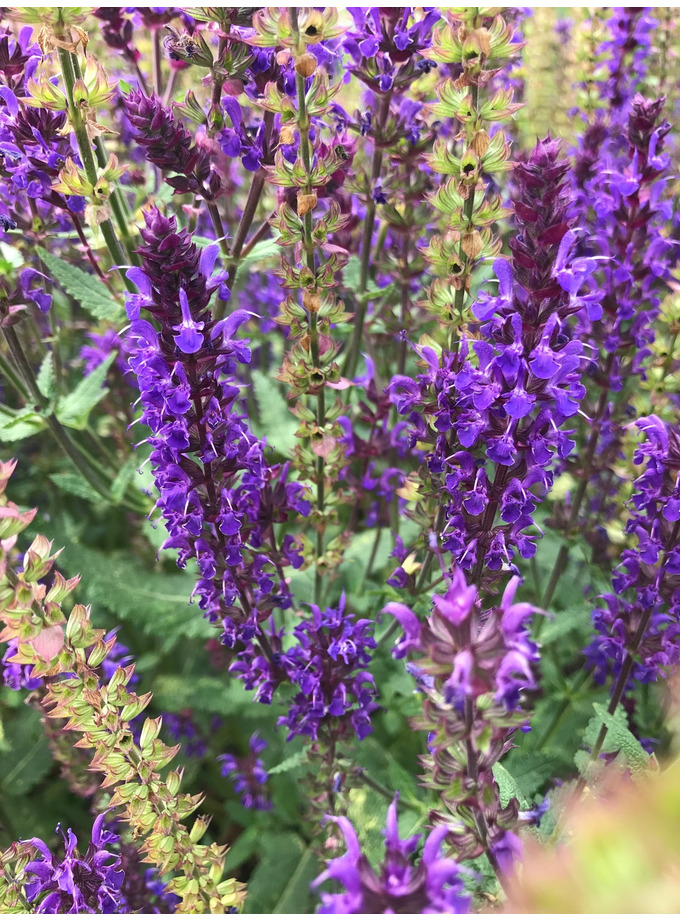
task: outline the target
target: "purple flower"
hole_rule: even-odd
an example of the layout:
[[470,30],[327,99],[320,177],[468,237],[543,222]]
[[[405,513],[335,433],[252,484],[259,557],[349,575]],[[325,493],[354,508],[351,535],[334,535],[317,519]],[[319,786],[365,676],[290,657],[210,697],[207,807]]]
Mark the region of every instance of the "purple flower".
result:
[[273,806],[271,801],[266,797],[266,785],[268,778],[262,759],[258,756],[267,746],[266,742],[255,733],[251,737],[249,744],[249,754],[243,758],[228,754],[221,755],[217,758],[221,765],[222,776],[226,777],[231,775],[235,791],[241,794],[241,800],[244,807],[262,811],[270,810]]
[[635,464],[645,463],[644,471],[636,480],[626,532],[635,538],[635,546],[624,550],[612,580],[613,593],[602,596],[604,603],[593,611],[593,624],[598,632],[585,651],[598,683],[604,683],[608,676],[618,677],[627,655],[635,656],[630,679],[645,683],[655,681],[680,661],[680,589],[677,583],[680,570],[680,427],[666,425],[657,415],[637,420],[636,425],[647,436],[637,447],[634,456]]
[[[151,462],[159,494],[158,503],[170,535],[165,545],[178,551],[178,565],[182,568],[194,557],[200,573],[194,593],[210,621],[222,620],[226,644],[233,645],[238,638],[250,639],[275,606],[287,607],[291,600],[281,571],[287,560],[274,545],[274,524],[283,522],[292,514],[309,512],[303,485],[287,481],[288,465],[267,465],[264,443],[253,435],[238,409],[239,389],[233,382],[238,367],[251,359],[247,342],[235,338],[239,327],[250,317],[246,311],[236,311],[216,324],[209,307],[211,295],[225,284],[225,272],[212,273],[218,250],[216,245],[199,252],[184,230],[178,234],[175,221],[154,210],[145,215],[143,269],[131,269],[128,275],[141,292],[128,298],[130,365],[140,386],[143,422],[150,428]],[[141,316],[144,310],[160,324],[160,332]]]
[[62,831],[65,847],[64,857],[60,858],[53,854],[44,842],[37,837],[27,841],[38,850],[39,856],[26,865],[27,874],[34,877],[25,887],[27,900],[39,913],[116,913],[124,879],[120,855],[109,849],[120,840],[118,836],[102,827],[107,813],[98,815],[93,825],[91,841],[84,856],[77,850],[77,839],[70,828],[66,834]]
[[383,833],[385,838],[385,857],[376,871],[363,853],[355,829],[346,817],[331,818],[340,828],[345,838],[347,850],[343,856],[329,861],[327,868],[312,884],[315,889],[330,880],[342,886],[345,891],[337,894],[321,893],[321,913],[372,914],[392,914],[467,913],[470,902],[464,891],[461,871],[455,861],[442,855],[442,845],[447,834],[447,827],[440,827],[430,832],[426,840],[419,861],[415,855],[421,835],[415,835],[404,840],[400,838],[397,823],[397,795],[388,810],[386,827]]
[[[440,361],[422,349],[419,353],[427,369],[414,381],[398,375],[387,388],[400,413],[408,413],[412,427],[411,444],[428,440],[432,448],[426,458],[429,487],[443,497],[446,523],[442,533],[442,545],[464,569],[472,571],[476,581],[484,570],[500,573],[512,568],[515,554],[530,559],[535,552],[535,537],[524,532],[534,524],[533,515],[538,501],[551,487],[554,460],[568,456],[574,445],[563,427],[577,412],[585,391],[581,381],[583,351],[569,318],[585,308],[580,288],[596,269],[597,261],[586,257],[573,259],[576,236],[571,232],[568,218],[569,192],[564,181],[569,164],[559,156],[559,143],[548,137],[537,144],[527,161],[515,166],[517,233],[511,238],[512,264],[500,259],[493,264],[499,279],[498,296],[483,295],[473,309],[482,337],[472,341],[463,338],[455,352],[444,352]],[[597,313],[592,297],[588,304],[592,316]],[[422,416],[434,420],[426,428]]]
[[316,740],[322,730],[332,731],[336,736],[356,734],[360,741],[372,732],[370,716],[377,707],[375,700],[377,694],[372,676],[365,668],[371,661],[370,652],[377,646],[372,634],[372,621],[364,619],[357,620],[345,610],[344,593],[337,607],[323,610],[311,604],[312,618],[297,625],[293,633],[296,643],[281,660],[289,679],[297,690],[290,704],[288,714],[279,718],[279,723],[289,728],[288,740],[300,734]]

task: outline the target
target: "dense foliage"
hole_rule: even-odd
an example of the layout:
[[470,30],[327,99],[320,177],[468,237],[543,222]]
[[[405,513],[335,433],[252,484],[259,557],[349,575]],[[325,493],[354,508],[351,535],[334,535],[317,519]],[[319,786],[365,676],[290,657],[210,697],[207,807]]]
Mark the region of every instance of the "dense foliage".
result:
[[67,8],[4,9],[0,27],[0,489],[0,911],[37,913],[469,913],[505,904],[523,911],[672,910],[678,908],[677,764],[672,764],[680,710],[673,670],[680,658],[680,276],[677,17],[672,9],[535,10],[520,8]]

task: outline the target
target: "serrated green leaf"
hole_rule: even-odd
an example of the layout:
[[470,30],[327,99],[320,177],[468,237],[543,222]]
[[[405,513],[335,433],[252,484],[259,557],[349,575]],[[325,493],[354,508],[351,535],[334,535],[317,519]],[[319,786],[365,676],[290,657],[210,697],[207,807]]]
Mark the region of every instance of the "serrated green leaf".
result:
[[[361,264],[360,259],[356,256],[351,256],[343,270],[343,284],[345,288],[356,296],[360,289],[361,275]],[[366,291],[361,295],[362,299],[370,300],[388,293],[396,286],[394,284],[382,289],[377,287],[373,282],[369,280]]]
[[51,400],[56,396],[57,388],[52,354],[48,352],[43,359],[37,378],[37,385],[41,393],[46,399]]
[[516,798],[519,803],[521,809],[527,809],[530,807],[529,803],[525,798],[517,782],[507,769],[500,762],[493,765],[493,774],[499,788],[499,795],[501,805],[504,809],[512,798]]
[[590,631],[592,627],[591,609],[590,605],[581,604],[572,606],[565,610],[559,610],[554,615],[554,619],[548,620],[540,635],[541,645],[547,645],[573,632],[577,632],[585,637]]
[[268,444],[285,457],[290,457],[297,442],[295,435],[298,426],[296,420],[291,414],[286,400],[281,393],[275,380],[267,376],[259,370],[254,370],[252,374],[253,389],[259,412],[259,424],[256,432],[258,436],[266,438]]
[[644,749],[637,738],[632,734],[623,721],[612,716],[605,707],[598,703],[594,703],[593,707],[600,722],[607,726],[608,732],[604,743],[612,750],[618,750],[624,758],[626,765],[633,775],[638,777],[647,773],[652,763],[651,757]]
[[90,412],[109,391],[104,385],[109,368],[117,356],[113,352],[88,376],[83,379],[73,391],[58,401],[55,411],[57,418],[63,425],[79,430],[84,430],[87,426]]
[[50,253],[42,247],[36,247],[38,254],[53,276],[70,296],[74,298],[91,315],[97,319],[115,321],[121,319],[123,315],[123,308],[113,297],[102,281],[94,276],[89,274],[82,269]]
[[190,571],[164,571],[145,565],[134,553],[124,552],[107,554],[91,548],[80,542],[75,525],[62,518],[52,530],[44,521],[40,530],[57,541],[56,545],[64,547],[59,561],[60,569],[65,576],[84,575],[79,588],[81,601],[93,605],[94,617],[101,607],[123,621],[130,622],[145,634],[157,637],[167,651],[182,638],[205,639],[216,636],[216,630],[203,616],[197,606],[188,604],[197,576]]
[[103,499],[87,482],[83,477],[75,473],[55,473],[50,475],[50,479],[61,491],[71,494],[95,504],[101,503]]
[[293,754],[277,765],[267,770],[270,775],[274,775],[288,772],[306,763],[308,759],[308,756],[306,750],[302,750]]

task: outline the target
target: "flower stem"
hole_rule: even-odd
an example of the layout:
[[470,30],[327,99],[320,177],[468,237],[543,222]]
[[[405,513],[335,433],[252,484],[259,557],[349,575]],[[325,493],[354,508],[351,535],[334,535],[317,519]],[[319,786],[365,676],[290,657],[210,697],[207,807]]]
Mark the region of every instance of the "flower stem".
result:
[[382,169],[383,155],[382,136],[387,121],[392,93],[392,89],[379,97],[379,107],[372,160],[369,196],[367,202],[361,248],[360,279],[357,294],[358,298],[353,335],[343,370],[343,376],[351,378],[355,374],[361,345],[368,302],[364,296],[368,287],[371,248],[376,212],[376,204],[372,196],[372,187],[379,178]]

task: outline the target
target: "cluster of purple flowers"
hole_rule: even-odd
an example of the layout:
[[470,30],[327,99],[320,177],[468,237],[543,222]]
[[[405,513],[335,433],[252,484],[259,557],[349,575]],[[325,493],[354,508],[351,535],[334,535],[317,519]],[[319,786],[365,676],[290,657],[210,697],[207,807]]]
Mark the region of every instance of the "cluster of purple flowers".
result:
[[103,826],[107,814],[99,814],[93,825],[91,841],[85,854],[81,855],[77,848],[78,840],[70,828],[65,835],[62,830],[66,854],[61,858],[52,853],[47,845],[38,838],[32,838],[29,842],[38,850],[39,856],[26,865],[26,873],[33,877],[26,887],[26,898],[38,913],[117,913],[125,873],[121,869],[121,857],[111,848],[120,841],[118,836]]
[[539,812],[521,813],[516,798],[501,807],[498,787],[493,774],[493,767],[512,746],[513,729],[527,719],[520,709],[521,692],[535,687],[534,667],[539,658],[537,646],[530,638],[528,622],[536,610],[531,604],[514,601],[520,579],[513,576],[506,588],[499,606],[483,611],[476,586],[468,585],[461,569],[455,569],[445,595],[434,595],[432,612],[424,623],[407,606],[392,601],[384,609],[398,620],[405,633],[392,652],[397,659],[412,653],[420,657],[407,666],[423,696],[423,716],[415,719],[413,725],[428,732],[428,754],[422,759],[432,786],[439,792],[443,809],[433,811],[433,821],[448,825],[448,837],[460,858],[473,858],[487,851],[501,873],[508,873],[521,848],[515,829],[540,818]]
[[436,65],[432,62],[419,57],[418,53],[429,46],[433,27],[441,18],[440,11],[431,8],[425,9],[421,17],[416,17],[414,8],[349,8],[355,27],[344,35],[343,46],[352,61],[348,69],[375,93],[386,93],[392,89],[401,90],[420,75]]
[[[493,264],[499,279],[499,294],[480,296],[472,309],[481,335],[470,342],[464,335],[455,351],[444,351],[441,357],[429,346],[418,351],[428,369],[415,380],[404,376],[393,377],[389,390],[400,413],[408,413],[413,427],[412,442],[434,442],[426,462],[446,509],[443,544],[459,565],[479,576],[483,565],[493,572],[509,565],[517,549],[523,558],[531,558],[536,550],[534,538],[525,532],[532,525],[538,492],[543,495],[551,488],[554,459],[567,457],[574,445],[563,425],[576,414],[585,391],[581,382],[582,348],[568,320],[574,314],[585,310],[594,319],[601,315],[596,295],[579,296],[580,288],[596,266],[594,260],[572,257],[576,236],[567,217],[570,193],[564,180],[569,164],[559,156],[559,142],[547,138],[537,144],[527,162],[517,165],[514,173],[519,195],[515,201],[517,233],[511,240],[512,264],[500,259]],[[495,524],[497,512],[503,523]],[[434,419],[430,428],[426,415]]]
[[231,776],[235,791],[241,794],[241,800],[244,807],[262,811],[269,811],[273,806],[266,794],[266,784],[268,780],[268,774],[264,767],[264,763],[259,756],[267,746],[266,740],[262,739],[255,733],[250,738],[248,755],[240,757],[230,754],[221,755],[218,760],[221,764],[221,772],[224,777]]
[[[366,668],[371,659],[371,651],[377,646],[372,634],[372,620],[356,619],[345,609],[344,593],[337,607],[323,609],[311,604],[312,617],[299,623],[290,637],[284,637],[283,631],[268,633],[270,655],[265,655],[251,645],[244,650],[229,670],[242,678],[247,689],[256,689],[256,699],[269,704],[277,687],[285,681],[293,685],[294,693],[286,715],[279,717],[279,723],[288,729],[288,741],[296,736],[304,736],[316,740],[329,732],[338,738],[355,734],[361,740],[372,731],[370,716],[377,707],[374,679]],[[284,640],[289,647],[284,651]]]
[[171,108],[164,106],[155,95],[148,96],[139,90],[133,90],[125,98],[125,112],[134,131],[137,143],[143,147],[148,161],[167,172],[175,174],[164,180],[179,194],[191,193],[200,196],[207,201],[212,201],[220,194],[222,181],[219,173],[212,164],[208,151],[194,142],[192,136],[177,118]]
[[464,890],[463,875],[455,860],[442,856],[442,847],[447,834],[447,827],[440,827],[432,831],[425,841],[420,860],[416,863],[415,855],[421,835],[415,835],[405,839],[400,838],[397,821],[397,796],[389,807],[385,831],[385,856],[378,870],[373,869],[361,848],[355,829],[346,817],[333,818],[344,835],[347,849],[344,855],[330,861],[327,868],[313,883],[314,887],[319,887],[329,880],[343,886],[344,891],[340,893],[321,893],[321,913],[342,914],[393,914],[467,913],[471,902]]
[[628,654],[635,656],[631,678],[642,683],[654,681],[680,661],[680,503],[680,426],[669,426],[655,415],[636,421],[637,426],[645,435],[645,440],[636,447],[634,462],[646,466],[635,483],[631,513],[625,531],[636,539],[636,546],[623,550],[622,559],[612,579],[613,593],[604,595],[604,604],[593,611],[593,624],[599,634],[586,649],[586,656],[598,682],[602,683],[611,675],[615,678],[619,675]]
[[[273,524],[287,519],[292,513],[307,514],[310,509],[301,484],[286,481],[287,467],[266,465],[264,443],[254,437],[238,410],[239,389],[231,382],[237,366],[251,358],[246,343],[233,338],[240,324],[248,318],[247,311],[237,311],[221,322],[214,322],[209,306],[210,296],[217,288],[225,299],[224,274],[212,275],[218,246],[199,251],[184,230],[178,233],[175,221],[154,210],[146,214],[146,226],[141,232],[146,245],[140,249],[144,269],[131,269],[128,274],[141,292],[129,298],[131,368],[138,379],[143,410],[142,420],[150,429],[151,461],[159,494],[158,503],[170,535],[164,546],[178,550],[178,565],[183,568],[189,559],[196,558],[200,574],[195,590],[201,607],[212,622],[222,619],[226,644],[253,636],[275,606],[287,607],[290,601],[282,572],[286,559],[275,547]],[[159,333],[149,321],[139,317],[144,309],[161,324]]]

